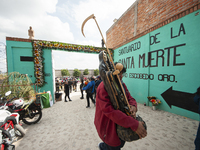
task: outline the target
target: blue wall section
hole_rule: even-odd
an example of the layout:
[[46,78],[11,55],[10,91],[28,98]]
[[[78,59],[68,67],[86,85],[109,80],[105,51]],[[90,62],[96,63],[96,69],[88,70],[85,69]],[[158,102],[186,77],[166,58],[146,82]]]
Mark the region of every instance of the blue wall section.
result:
[[151,103],[148,101],[147,96],[156,96],[163,103],[157,108],[170,112],[194,119],[199,120],[197,112],[197,107],[193,101],[193,97],[196,90],[200,85],[200,80],[199,76],[200,72],[199,68],[200,64],[199,60],[200,56],[199,42],[200,36],[199,24],[200,22],[200,15],[195,16],[195,12],[168,24],[133,41],[114,50],[114,60],[121,62],[127,67],[127,73],[123,79],[123,80],[127,85],[133,97],[140,103],[146,103],[151,106]]

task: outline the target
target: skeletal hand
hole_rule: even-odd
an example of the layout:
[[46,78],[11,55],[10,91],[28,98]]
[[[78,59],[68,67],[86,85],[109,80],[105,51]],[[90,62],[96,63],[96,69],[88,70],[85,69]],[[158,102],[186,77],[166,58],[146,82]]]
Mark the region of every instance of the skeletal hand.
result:
[[130,112],[131,112],[130,116],[131,116],[135,119],[136,119],[136,115],[137,109],[135,106],[130,105]]

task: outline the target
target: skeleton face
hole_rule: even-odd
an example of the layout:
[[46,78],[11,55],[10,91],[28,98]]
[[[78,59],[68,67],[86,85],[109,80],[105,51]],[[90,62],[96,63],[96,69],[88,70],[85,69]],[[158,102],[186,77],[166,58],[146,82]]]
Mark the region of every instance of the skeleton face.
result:
[[103,60],[106,61],[107,61],[107,55],[104,51],[103,53]]

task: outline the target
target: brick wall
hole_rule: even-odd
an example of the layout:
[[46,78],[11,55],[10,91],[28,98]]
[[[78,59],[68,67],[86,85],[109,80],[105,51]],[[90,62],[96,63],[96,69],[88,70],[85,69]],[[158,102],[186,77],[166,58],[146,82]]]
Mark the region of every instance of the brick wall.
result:
[[32,40],[31,39],[27,39],[14,37],[6,37],[6,40],[12,41],[16,41],[27,42],[31,42]]
[[182,17],[199,9],[200,9],[200,0],[136,0],[123,15],[119,18],[117,22],[116,22],[107,30],[106,35],[106,40],[108,48],[110,48],[115,49],[148,33],[169,23]]

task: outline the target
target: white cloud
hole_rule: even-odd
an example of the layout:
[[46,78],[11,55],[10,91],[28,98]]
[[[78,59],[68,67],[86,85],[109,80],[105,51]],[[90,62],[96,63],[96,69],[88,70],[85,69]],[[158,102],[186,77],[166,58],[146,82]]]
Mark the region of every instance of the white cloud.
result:
[[[40,21],[44,22],[40,25],[35,24],[35,26],[36,26],[34,30],[35,30],[35,39],[40,39],[54,41],[64,42],[67,43],[72,42],[74,41],[74,37],[72,31],[71,33],[69,25],[70,24],[61,22],[59,18],[52,16],[51,16],[47,15],[49,16],[44,16],[40,18]],[[37,32],[38,31],[40,32]]]
[[12,18],[24,16],[28,16],[32,17],[40,15],[43,15],[47,13],[52,13],[56,11],[56,5],[58,1],[58,0],[22,0],[1,0],[0,10],[0,14],[4,14],[2,15],[9,18]]
[[2,5],[0,5],[0,37],[0,41],[4,42],[5,44],[5,36],[17,37],[22,38],[28,38],[28,32],[29,26],[33,26],[32,27],[35,33],[35,39],[54,41],[67,42],[73,42],[74,38],[73,34],[70,30],[69,25],[69,23],[64,23],[57,17],[51,15],[50,13],[55,13],[56,9],[57,0],[33,0],[35,1],[29,0],[3,0]]

